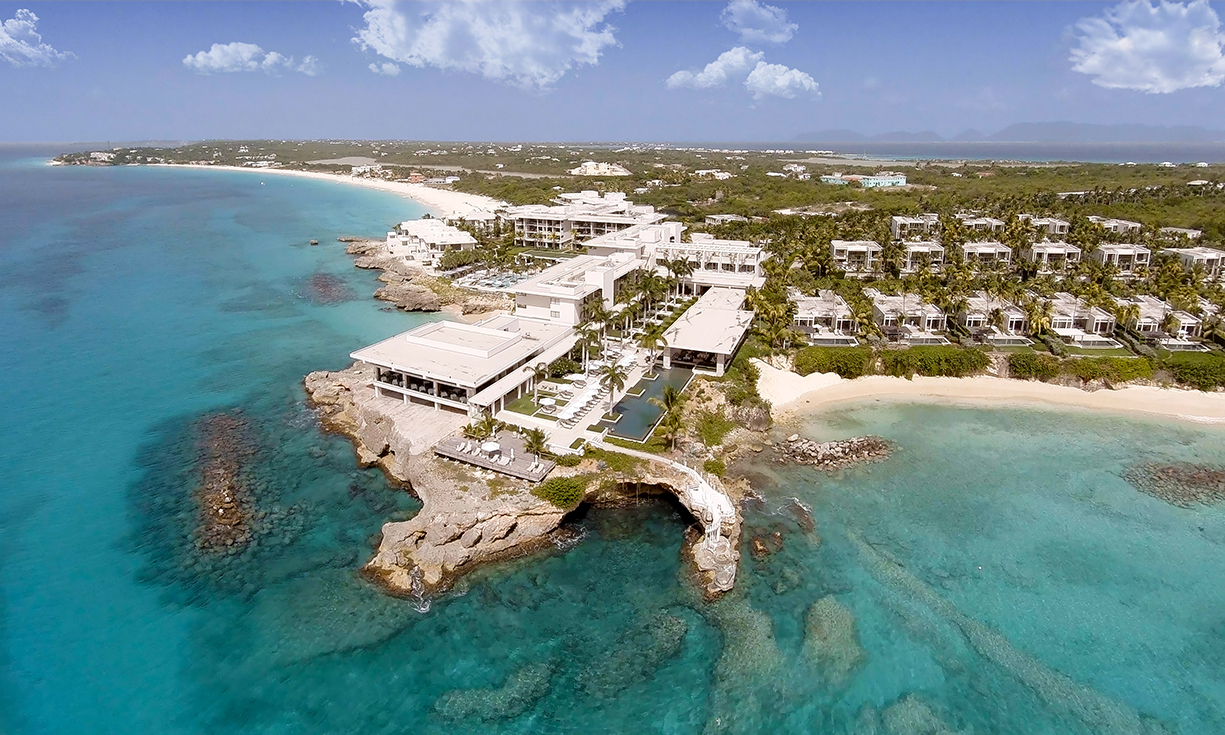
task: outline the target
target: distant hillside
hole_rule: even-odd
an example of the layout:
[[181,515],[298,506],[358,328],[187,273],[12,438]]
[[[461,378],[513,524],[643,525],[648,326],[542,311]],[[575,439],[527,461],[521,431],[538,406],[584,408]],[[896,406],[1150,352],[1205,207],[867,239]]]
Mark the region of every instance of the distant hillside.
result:
[[[948,140],[953,141],[1072,143],[1192,143],[1225,142],[1225,131],[1211,130],[1197,126],[1158,126],[1135,124],[1104,125],[1066,122],[1016,123],[992,134],[984,134],[976,130],[967,130]],[[947,140],[932,131],[915,133],[903,132],[884,133],[870,136],[843,129],[836,129],[812,133],[805,133],[795,137],[797,142],[844,143],[874,142],[878,143],[941,142]]]

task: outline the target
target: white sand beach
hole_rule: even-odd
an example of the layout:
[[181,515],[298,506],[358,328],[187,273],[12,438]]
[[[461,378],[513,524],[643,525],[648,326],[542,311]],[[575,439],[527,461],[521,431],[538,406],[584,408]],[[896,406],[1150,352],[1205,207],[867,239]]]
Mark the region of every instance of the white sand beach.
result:
[[774,406],[776,419],[783,420],[839,402],[878,397],[924,400],[956,405],[981,405],[986,404],[1064,407],[1130,413],[1140,413],[1208,424],[1225,424],[1225,394],[1145,386],[1129,386],[1116,390],[1083,391],[1077,388],[1027,381],[980,376],[968,378],[937,378],[916,376],[913,380],[884,376],[870,376],[848,381],[832,373],[803,376],[754,360],[762,372],[757,391]]
[[274,168],[256,168],[232,166],[193,164],[149,164],[157,166],[233,171],[238,171],[263,175],[287,175],[359,186],[399,194],[427,207],[435,216],[444,217],[459,216],[477,211],[491,211],[506,206],[504,202],[484,196],[440,189],[420,184],[393,182],[317,172],[312,172]]

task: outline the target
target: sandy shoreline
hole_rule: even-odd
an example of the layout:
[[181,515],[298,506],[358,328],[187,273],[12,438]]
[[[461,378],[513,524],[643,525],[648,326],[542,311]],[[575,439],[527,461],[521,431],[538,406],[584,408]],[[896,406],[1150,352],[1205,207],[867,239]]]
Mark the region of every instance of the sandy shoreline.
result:
[[484,196],[434,188],[425,185],[360,178],[326,173],[274,168],[256,168],[232,166],[192,164],[147,164],[151,166],[233,171],[273,175],[286,175],[358,186],[398,194],[425,206],[436,216],[449,217],[462,215],[477,211],[492,211],[507,205],[503,202]]
[[913,380],[884,376],[870,376],[847,381],[832,373],[802,376],[755,361],[762,372],[757,389],[774,407],[776,419],[785,420],[841,402],[871,398],[895,398],[932,401],[955,405],[1014,405],[1088,409],[1118,413],[1138,413],[1204,424],[1225,424],[1225,394],[1144,386],[1129,386],[1116,390],[1083,391],[1077,388],[1035,382],[982,376],[967,378],[937,378],[916,376]]

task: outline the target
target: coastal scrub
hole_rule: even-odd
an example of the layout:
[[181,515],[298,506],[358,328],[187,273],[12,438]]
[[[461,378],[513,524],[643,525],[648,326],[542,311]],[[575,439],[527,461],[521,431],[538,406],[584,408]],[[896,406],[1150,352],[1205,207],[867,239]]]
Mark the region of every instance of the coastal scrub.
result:
[[803,376],[815,373],[835,373],[846,379],[854,379],[872,372],[874,357],[871,348],[824,347],[814,346],[799,350],[794,360],[795,372]]
[[549,479],[533,488],[531,492],[537,497],[547,501],[558,507],[568,511],[577,507],[583,498],[591,477],[587,475],[577,475],[570,477],[557,477]]

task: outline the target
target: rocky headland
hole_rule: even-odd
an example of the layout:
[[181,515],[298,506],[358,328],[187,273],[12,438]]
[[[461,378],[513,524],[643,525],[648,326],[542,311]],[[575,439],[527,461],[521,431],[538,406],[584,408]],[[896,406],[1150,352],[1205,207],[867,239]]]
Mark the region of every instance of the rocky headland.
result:
[[447,307],[453,307],[461,314],[473,314],[512,308],[512,301],[503,294],[482,292],[455,286],[446,278],[428,274],[418,264],[390,254],[386,242],[382,240],[341,237],[341,241],[346,243],[346,252],[355,257],[355,267],[383,271],[378,279],[385,284],[374,293],[375,298],[390,302],[403,311],[440,311]]
[[[363,570],[395,594],[421,598],[448,587],[457,577],[483,563],[517,556],[564,543],[563,519],[574,508],[562,508],[532,494],[530,483],[435,456],[431,447],[466,424],[466,417],[412,404],[401,404],[376,397],[371,384],[373,368],[357,364],[343,371],[318,371],[305,377],[305,388],[325,427],[352,438],[360,464],[381,467],[392,480],[402,484],[419,498],[423,507],[412,519],[385,523],[377,550]],[[694,487],[693,473],[653,457],[622,457],[615,468],[598,458],[588,457],[575,467],[557,467],[552,476],[585,476],[596,480],[588,483],[582,502],[599,505],[621,503],[638,493],[665,492],[676,495],[698,521],[701,529],[686,547],[707,595],[715,596],[733,587],[739,558],[740,514],[733,484],[731,512],[712,513]],[[730,494],[716,478],[705,478],[719,493]]]

